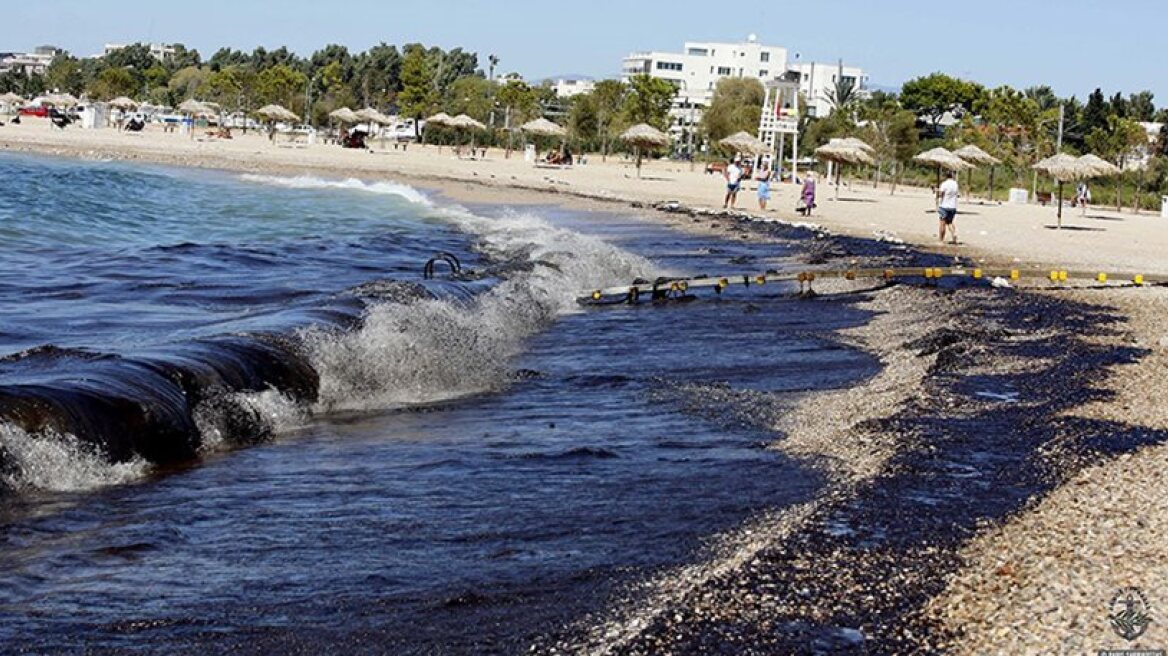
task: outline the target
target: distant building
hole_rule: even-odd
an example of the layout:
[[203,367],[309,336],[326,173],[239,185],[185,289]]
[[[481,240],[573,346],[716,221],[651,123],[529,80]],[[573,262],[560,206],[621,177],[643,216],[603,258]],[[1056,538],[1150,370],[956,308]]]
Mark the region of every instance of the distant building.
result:
[[[672,132],[684,132],[688,126],[701,120],[702,109],[710,104],[718,81],[724,78],[754,78],[766,83],[791,78],[789,71],[797,72],[801,93],[808,101],[808,113],[813,116],[827,116],[832,108],[825,95],[839,76],[839,64],[790,63],[787,48],[760,44],[754,34],[743,43],[686,42],[682,53],[656,51],[633,53],[623,59],[622,79],[627,82],[635,75],[645,74],[674,83],[678,90],[671,113],[674,120]],[[844,77],[854,79],[858,91],[862,92],[869,79],[860,68],[844,67]]]
[[561,98],[569,98],[578,95],[592,92],[596,85],[595,81],[587,79],[559,79],[554,81],[551,85],[557,96]]
[[1124,169],[1130,171],[1139,171],[1147,168],[1160,140],[1161,132],[1165,124],[1160,122],[1140,122],[1139,125],[1144,129],[1147,136],[1146,144],[1136,147],[1129,155],[1125,162]]
[[[790,69],[800,74],[800,90],[807,105],[808,116],[817,117],[829,116],[833,108],[829,94],[834,90],[841,75],[841,65],[837,64],[809,63],[794,63]],[[842,78],[845,83],[850,81],[857,91],[862,91],[868,81],[862,70],[856,67],[842,66]]]
[[14,70],[18,70],[27,75],[37,74],[43,75],[55,57],[63,51],[59,48],[49,45],[35,47],[32,53],[0,52],[0,74]]
[[[168,61],[175,56],[176,50],[174,46],[169,44],[155,43],[148,44],[152,56],[156,59],[162,62]],[[129,44],[106,43],[101,56],[107,56],[113,52],[126,48]]]

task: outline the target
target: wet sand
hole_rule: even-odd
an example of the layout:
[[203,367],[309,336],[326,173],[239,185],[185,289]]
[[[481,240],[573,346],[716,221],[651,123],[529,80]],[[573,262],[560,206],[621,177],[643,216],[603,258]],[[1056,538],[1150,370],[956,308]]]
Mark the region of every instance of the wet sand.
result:
[[[763,515],[730,534],[714,537],[709,558],[626,591],[605,616],[584,619],[532,648],[601,653],[1071,653],[1126,646],[1107,626],[1107,603],[1120,585],[1138,585],[1151,594],[1163,590],[1164,476],[1168,415],[1154,399],[1168,363],[1161,319],[1168,299],[1158,288],[1049,292],[952,291],[903,286],[868,292],[856,301],[877,315],[870,324],[841,336],[842,342],[877,353],[886,369],[860,387],[810,396],[775,422],[776,448],[821,467],[834,481],[830,494],[782,515]],[[275,147],[259,138],[220,143],[176,140],[177,136],[62,132],[0,128],[4,149],[270,173],[397,178],[439,188],[450,198],[476,202],[557,201],[580,208],[636,203],[642,216],[693,231],[761,239],[811,239],[816,263],[830,265],[870,255],[856,250],[875,232],[932,247],[931,199],[921,190],[900,191],[894,199],[858,186],[843,195],[851,201],[824,202],[815,221],[837,235],[724,217],[658,213],[642,206],[666,199],[698,206],[715,204],[721,181],[670,163],[651,163],[639,181],[628,162],[549,172],[490,151],[487,161],[463,162],[435,149],[365,153],[315,147],[302,150]],[[961,223],[966,246],[937,252],[996,263],[1024,261],[1045,265],[1166,270],[1161,256],[1168,244],[1168,223],[1149,216],[1095,212],[1066,220],[1081,230],[1052,231],[1053,212],[1045,207],[975,206]],[[1165,647],[1164,620],[1153,625],[1141,646]],[[798,221],[783,205],[794,189],[782,188],[774,217]],[[1152,606],[1168,610],[1168,600],[1152,597]]]

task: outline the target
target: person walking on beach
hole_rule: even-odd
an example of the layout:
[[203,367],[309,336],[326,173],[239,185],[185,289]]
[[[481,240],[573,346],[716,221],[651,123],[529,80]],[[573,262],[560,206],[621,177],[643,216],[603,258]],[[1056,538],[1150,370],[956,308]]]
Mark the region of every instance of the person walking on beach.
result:
[[953,173],[949,172],[946,179],[941,185],[938,191],[939,205],[938,209],[939,217],[939,238],[942,244],[945,240],[947,230],[951,236],[951,244],[957,245],[958,241],[954,221],[957,214],[959,191],[959,187]]
[[799,202],[796,209],[804,216],[811,216],[813,208],[815,207],[816,189],[816,181],[814,172],[809,171],[805,178],[802,188]]
[[1085,216],[1091,197],[1089,188],[1085,181],[1080,181],[1076,190],[1076,203],[1081,209],[1083,215]]
[[771,170],[767,161],[763,159],[755,177],[758,183],[758,200],[760,211],[767,211],[767,204],[770,199],[770,188]]
[[742,159],[736,156],[729,164],[726,169],[724,175],[727,185],[727,191],[724,202],[724,209],[735,209],[738,191],[739,191],[743,174],[743,170],[740,164]]

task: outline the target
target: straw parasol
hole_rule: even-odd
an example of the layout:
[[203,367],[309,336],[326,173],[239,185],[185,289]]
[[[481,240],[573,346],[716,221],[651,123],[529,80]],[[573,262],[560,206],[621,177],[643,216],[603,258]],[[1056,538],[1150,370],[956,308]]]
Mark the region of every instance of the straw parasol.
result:
[[377,110],[371,107],[367,107],[353,113],[361,121],[372,123],[376,123],[380,125],[389,125],[394,121]]
[[360,122],[361,120],[354,111],[347,107],[343,107],[329,113],[329,117],[342,124],[352,124]]
[[522,125],[520,129],[524,132],[538,136],[563,137],[567,135],[567,130],[563,127],[542,117]]
[[136,109],[139,105],[137,102],[126,96],[122,96],[106,102],[110,106],[119,109]]
[[739,153],[743,153],[751,155],[763,155],[771,152],[771,148],[756,137],[745,131],[741,131],[719,141],[719,145]]
[[424,120],[427,125],[449,126],[452,119],[449,115],[444,112],[440,112]]
[[1120,174],[1122,172],[1119,167],[1093,154],[1082,155],[1077,161],[1079,165],[1087,172],[1089,172],[1089,177],[1108,177]]
[[177,108],[179,112],[190,115],[205,114],[212,113],[209,107],[203,103],[194,99],[188,99],[181,103]]
[[952,152],[942,147],[938,147],[927,151],[923,152],[915,156],[914,160],[926,164],[936,166],[939,170],[944,169],[956,172],[972,168],[973,166]]
[[848,138],[834,139],[831,141],[843,146],[862,150],[869,154],[875,154],[875,148],[866,142],[858,138],[852,137],[846,137]]
[[[975,166],[990,166],[989,188],[988,197],[992,202],[993,196],[993,180],[994,166],[1001,163],[999,159],[991,155],[975,145],[968,144],[952,152],[964,161]],[[972,189],[972,169],[970,169],[969,185]]]
[[0,104],[2,104],[8,108],[8,114],[11,115],[15,114],[19,105],[22,105],[26,102],[24,98],[12,92],[8,92],[0,96]]
[[1079,159],[1064,153],[1058,153],[1033,165],[1034,169],[1055,179],[1058,187],[1058,228],[1061,228],[1063,202],[1062,193],[1065,182],[1073,181],[1095,177],[1088,165],[1080,163]]
[[472,118],[465,114],[461,114],[451,119],[446,125],[460,131],[465,130],[471,133],[471,138],[470,146],[473,154],[475,145],[474,136],[475,131],[483,130],[487,127],[482,123]]
[[[955,172],[971,169],[973,166],[950,151],[941,147],[937,147],[919,154],[914,157],[916,161],[937,167],[937,188],[939,189],[941,182],[941,170],[944,169]],[[939,204],[939,198],[935,199]]]
[[290,122],[299,121],[300,117],[296,114],[285,108],[276,104],[269,104],[253,112],[257,115],[270,121],[281,121]]
[[50,94],[48,97],[48,101],[55,106],[60,107],[70,107],[78,105],[80,101],[74,96],[68,93],[64,93],[62,94]]
[[857,164],[872,165],[874,160],[867,150],[859,144],[868,145],[857,139],[831,139],[828,143],[818,148],[814,151],[817,158],[837,163],[835,174],[835,197],[838,201],[841,181],[842,165],[847,164]]
[[630,128],[620,135],[620,139],[634,146],[636,153],[636,164],[638,179],[641,174],[642,155],[641,150],[645,148],[663,147],[669,144],[670,140],[669,136],[663,132],[647,124],[641,123]]

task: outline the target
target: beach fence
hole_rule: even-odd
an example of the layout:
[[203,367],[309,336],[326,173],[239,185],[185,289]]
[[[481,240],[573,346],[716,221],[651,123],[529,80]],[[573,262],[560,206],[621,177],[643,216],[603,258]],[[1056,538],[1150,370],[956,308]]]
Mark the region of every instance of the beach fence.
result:
[[636,280],[629,284],[577,292],[577,302],[588,305],[634,304],[643,300],[668,300],[691,299],[695,291],[705,289],[719,295],[732,286],[758,290],[769,284],[798,283],[802,294],[813,293],[815,280],[879,281],[882,285],[897,282],[938,285],[945,279],[954,283],[1017,288],[1059,288],[1074,282],[1080,288],[1084,282],[1094,286],[1124,287],[1168,285],[1168,275],[1153,275],[1130,272],[1110,272],[1097,270],[996,268],[954,266],[950,267],[929,267],[814,270],[781,273],[773,270],[757,273],[715,276],[703,275],[675,278],[659,278],[652,281]]

